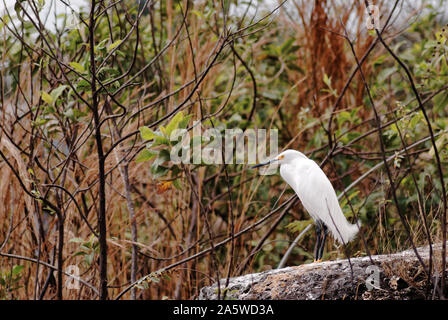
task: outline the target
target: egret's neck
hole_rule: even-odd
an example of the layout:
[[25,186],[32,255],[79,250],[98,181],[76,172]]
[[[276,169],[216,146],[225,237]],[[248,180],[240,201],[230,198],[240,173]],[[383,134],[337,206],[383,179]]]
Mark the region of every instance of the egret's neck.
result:
[[294,165],[289,163],[285,163],[280,165],[280,174],[283,179],[292,187],[294,188],[295,186],[295,182],[293,178],[294,174],[292,173],[296,171],[296,169]]
[[298,187],[301,180],[306,178],[308,173],[308,169],[313,166],[314,162],[305,156],[302,157],[297,157],[294,161],[281,164],[280,169],[280,174],[283,179],[294,189]]

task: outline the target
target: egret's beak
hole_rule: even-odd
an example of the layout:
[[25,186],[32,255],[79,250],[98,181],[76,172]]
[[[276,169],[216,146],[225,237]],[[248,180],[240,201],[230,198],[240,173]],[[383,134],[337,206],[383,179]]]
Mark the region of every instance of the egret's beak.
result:
[[251,167],[251,169],[253,169],[267,165],[268,165],[277,160],[278,159],[274,159],[272,160],[271,160],[254,165],[256,166]]

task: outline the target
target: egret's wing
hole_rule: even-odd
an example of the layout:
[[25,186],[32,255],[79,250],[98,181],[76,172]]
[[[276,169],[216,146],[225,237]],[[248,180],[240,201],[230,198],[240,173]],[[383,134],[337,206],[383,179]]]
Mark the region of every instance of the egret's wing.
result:
[[340,242],[346,243],[352,239],[356,233],[358,229],[356,225],[351,225],[346,219],[341,209],[334,189],[331,183],[325,174],[317,164],[311,160],[314,165],[310,165],[306,170],[301,170],[299,174],[299,180],[296,192],[305,208],[313,218],[321,220],[329,229],[335,238]]

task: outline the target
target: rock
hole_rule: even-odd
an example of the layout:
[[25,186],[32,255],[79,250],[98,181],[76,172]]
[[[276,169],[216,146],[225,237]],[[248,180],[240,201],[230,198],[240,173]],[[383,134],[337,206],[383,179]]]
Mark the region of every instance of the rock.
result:
[[[434,290],[428,287],[428,277],[418,260],[413,250],[407,250],[399,253],[383,255],[360,257],[342,260],[328,261],[278,269],[231,278],[226,293],[225,299],[252,300],[264,300],[275,299],[298,300],[339,299],[383,300],[388,299],[421,299],[434,297]],[[218,299],[217,283],[200,289],[199,300]],[[433,252],[434,270],[441,270],[441,244],[433,245]],[[417,249],[422,259],[428,268],[429,254],[429,247],[422,247]],[[220,298],[222,299],[226,280],[220,280],[221,291]],[[440,279],[440,274],[435,271],[432,278]]]

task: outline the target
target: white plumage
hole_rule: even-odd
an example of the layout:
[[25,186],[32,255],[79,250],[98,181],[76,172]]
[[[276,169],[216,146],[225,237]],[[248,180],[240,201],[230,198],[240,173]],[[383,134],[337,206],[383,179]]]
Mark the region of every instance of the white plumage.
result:
[[321,220],[330,230],[334,238],[340,242],[345,244],[353,239],[358,231],[357,224],[350,224],[346,219],[341,209],[334,189],[326,175],[318,165],[312,160],[308,158],[303,154],[294,150],[287,150],[279,155],[286,155],[283,160],[291,158],[292,161],[286,161],[280,165],[280,174],[285,181],[291,186],[298,196],[304,207],[314,220]]
[[[345,217],[341,209],[334,189],[331,183],[323,171],[315,162],[296,150],[286,150],[270,161],[257,165],[256,167],[276,162],[280,165],[280,174],[285,181],[291,186],[298,196],[304,207],[315,221],[317,226],[318,238],[316,252],[316,261],[321,259],[326,233],[325,227],[329,229],[334,238],[340,242],[346,244],[354,238],[358,231],[358,226],[355,224],[350,224]],[[322,226],[325,234],[320,236]]]

